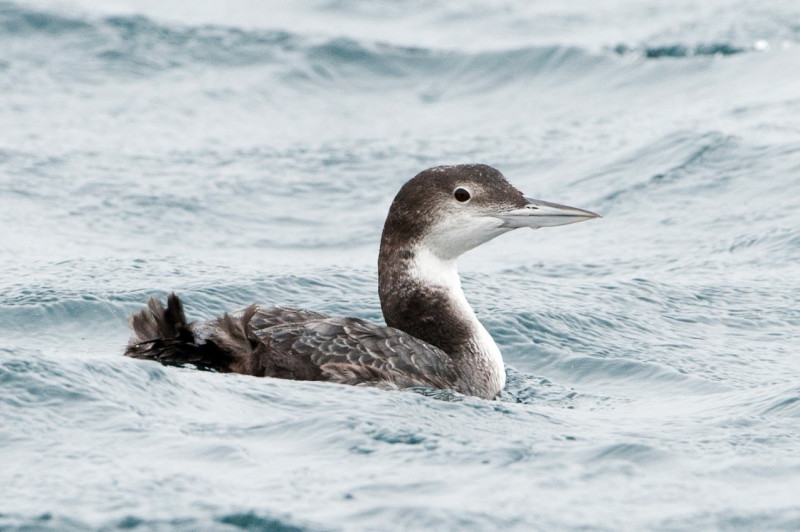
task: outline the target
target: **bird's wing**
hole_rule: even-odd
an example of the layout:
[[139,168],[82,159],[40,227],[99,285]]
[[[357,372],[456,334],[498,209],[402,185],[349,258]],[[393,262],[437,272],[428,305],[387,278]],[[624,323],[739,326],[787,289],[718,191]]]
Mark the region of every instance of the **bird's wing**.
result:
[[[303,323],[311,320],[327,318],[326,315],[316,312],[284,307],[268,307],[257,306],[253,315],[249,322],[251,327],[254,331],[263,330],[278,326]],[[239,312],[243,313],[246,309]]]
[[255,334],[268,348],[273,364],[291,369],[302,363],[318,368],[319,374],[314,380],[324,380],[347,384],[386,384],[400,388],[415,386],[431,386],[441,388],[452,388],[457,384],[458,375],[449,357],[441,350],[397,329],[379,326],[356,318],[317,317],[303,321],[252,330]]

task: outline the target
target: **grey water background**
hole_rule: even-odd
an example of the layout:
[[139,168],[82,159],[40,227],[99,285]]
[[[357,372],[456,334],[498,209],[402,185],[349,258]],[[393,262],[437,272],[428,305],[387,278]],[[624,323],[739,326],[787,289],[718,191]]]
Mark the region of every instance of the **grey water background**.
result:
[[[799,529],[800,513],[800,9],[796,2],[754,1],[475,2],[429,1],[182,2],[73,0],[0,3],[0,530],[164,529],[307,530]],[[500,347],[508,366],[508,385],[499,401],[216,374],[125,359],[126,318],[151,296],[176,291],[185,298],[190,319],[205,318],[258,301],[380,321],[375,264],[382,219],[399,185],[427,166],[481,161],[495,166],[528,195],[599,211],[605,218],[568,227],[514,232],[468,254],[460,263],[465,293]]]

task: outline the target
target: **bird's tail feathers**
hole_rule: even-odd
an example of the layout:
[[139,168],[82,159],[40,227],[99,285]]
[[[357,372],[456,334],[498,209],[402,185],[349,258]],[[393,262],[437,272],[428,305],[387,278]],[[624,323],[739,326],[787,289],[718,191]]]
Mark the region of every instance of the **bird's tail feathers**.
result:
[[181,301],[175,293],[168,296],[166,309],[158,298],[150,298],[146,308],[130,317],[129,325],[134,335],[126,348],[125,355],[134,358],[155,360],[168,365],[192,364],[201,368],[225,372],[230,371],[231,355],[212,342],[199,342],[192,328],[192,324],[187,322]]

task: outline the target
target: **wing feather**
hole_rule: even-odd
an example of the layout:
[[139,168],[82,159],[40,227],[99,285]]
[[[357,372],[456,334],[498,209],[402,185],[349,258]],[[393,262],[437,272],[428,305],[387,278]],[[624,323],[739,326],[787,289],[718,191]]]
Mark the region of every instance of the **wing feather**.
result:
[[320,379],[347,384],[388,383],[398,387],[425,386],[452,388],[458,383],[458,375],[449,357],[441,350],[394,328],[380,326],[355,318],[322,317],[315,313],[310,319],[253,330],[264,343],[269,344],[272,357],[296,361],[300,358],[319,368],[322,374]]

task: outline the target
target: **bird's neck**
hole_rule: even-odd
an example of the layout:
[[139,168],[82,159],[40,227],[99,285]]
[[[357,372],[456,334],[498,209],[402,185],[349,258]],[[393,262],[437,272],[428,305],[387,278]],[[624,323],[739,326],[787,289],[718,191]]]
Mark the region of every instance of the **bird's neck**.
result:
[[390,245],[384,240],[381,245],[379,260],[379,293],[383,314],[387,324],[441,349],[451,358],[467,386],[475,389],[460,391],[493,398],[505,385],[505,372],[501,353],[490,335],[477,318],[462,290],[455,259],[442,259],[422,245],[402,247]]

